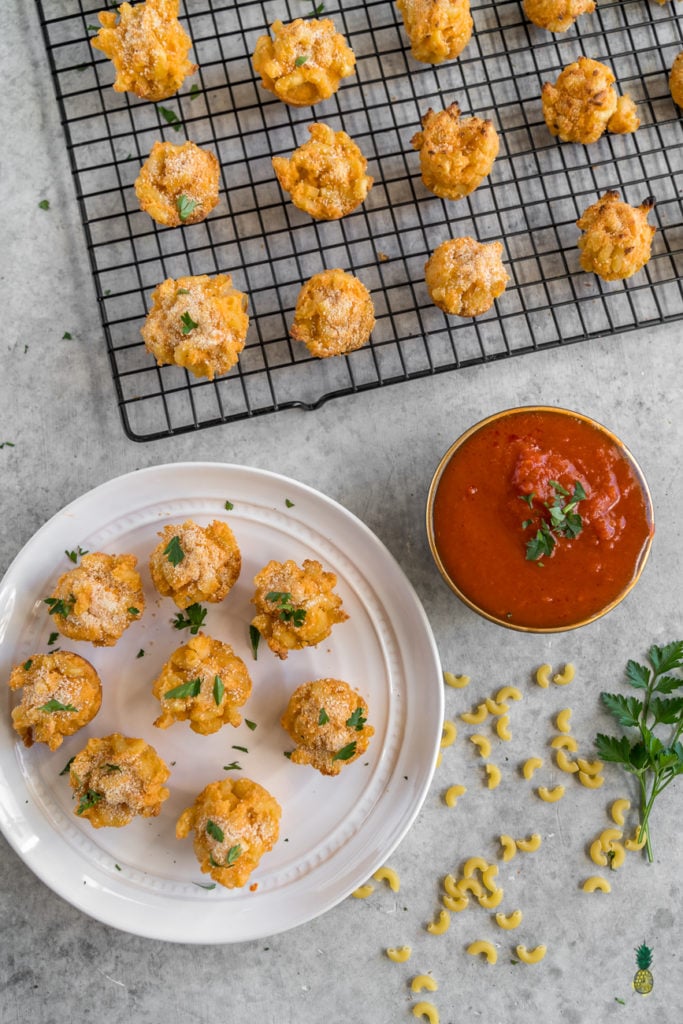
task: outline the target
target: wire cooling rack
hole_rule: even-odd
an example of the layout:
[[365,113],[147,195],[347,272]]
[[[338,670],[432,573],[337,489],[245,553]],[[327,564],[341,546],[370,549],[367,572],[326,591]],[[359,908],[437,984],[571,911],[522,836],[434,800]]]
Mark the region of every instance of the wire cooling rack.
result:
[[[683,207],[677,183],[683,170],[683,127],[669,93],[668,72],[683,40],[672,2],[662,8],[648,0],[605,2],[563,35],[552,35],[528,23],[517,0],[473,0],[474,35],[460,59],[434,68],[413,61],[396,5],[386,0],[325,0],[325,10],[357,54],[357,72],[333,98],[311,109],[289,108],[260,86],[249,60],[257,39],[273,21],[311,16],[311,0],[185,0],[183,15],[200,71],[174,97],[157,105],[112,91],[113,65],[89,45],[100,8],[78,0],[37,0],[83,221],[124,429],[131,439],[147,440],[296,406],[312,409],[332,398],[492,360],[683,318]],[[251,327],[237,368],[212,382],[197,379],[178,367],[157,367],[139,336],[153,288],[167,277],[230,271],[236,286],[249,294]],[[287,155],[308,138],[307,126],[316,119],[347,131],[367,157],[374,185],[362,207],[341,221],[316,222],[295,208],[279,187],[270,163],[272,155]],[[541,85],[582,54],[607,62],[615,72],[619,92],[629,92],[638,105],[642,125],[634,136],[607,135],[590,147],[559,143],[546,130],[540,103]],[[500,134],[500,152],[489,179],[463,201],[447,202],[432,196],[421,183],[418,156],[409,143],[424,113],[456,101],[464,113],[492,118]],[[138,208],[133,183],[156,138],[177,143],[189,139],[216,152],[222,168],[221,202],[204,223],[163,230]],[[318,360],[287,336],[298,291],[311,274],[333,266],[353,271],[372,292],[377,321],[370,344],[348,356]],[[605,190],[615,188],[633,205],[655,196],[653,256],[645,269],[626,282],[605,283],[579,269],[576,220]],[[503,241],[510,284],[489,313],[473,321],[446,316],[432,304],[424,283],[424,263],[438,243],[459,235]],[[161,107],[179,118],[169,125]]]

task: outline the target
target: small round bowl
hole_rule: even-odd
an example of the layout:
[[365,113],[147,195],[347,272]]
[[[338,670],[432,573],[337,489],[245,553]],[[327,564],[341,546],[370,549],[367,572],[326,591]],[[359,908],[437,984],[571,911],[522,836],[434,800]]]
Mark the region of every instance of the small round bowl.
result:
[[[623,600],[637,583],[648,558],[654,533],[654,516],[651,496],[645,477],[631,452],[616,435],[595,420],[574,411],[550,406],[526,406],[504,410],[480,421],[460,436],[444,454],[432,479],[427,498],[426,527],[431,554],[445,582],[468,607],[485,618],[507,628],[529,633],[553,633],[576,629],[603,616]],[[602,493],[590,487],[584,508],[583,535],[556,543],[552,561],[547,555],[533,559],[524,552],[529,529],[540,523],[549,504],[536,499],[534,492],[513,493],[509,468],[528,436],[538,441],[544,424],[550,437],[567,438],[570,430],[587,441],[598,441],[624,485],[621,539],[626,556],[614,581],[602,561],[611,546],[595,538],[599,516],[585,517],[592,495]],[[480,551],[475,534],[493,511],[492,532],[500,519],[500,565],[496,560],[496,534],[484,532]],[[586,554],[598,560],[586,568],[572,591],[571,571]],[[563,461],[562,466],[576,468],[566,455],[548,448],[544,453]],[[506,506],[497,511],[495,488],[505,489]],[[491,584],[491,597],[482,598],[481,579]],[[484,447],[489,437],[495,438],[490,458]],[[589,467],[595,480],[600,479],[598,464]],[[527,602],[527,610],[514,610],[516,601]],[[475,457],[471,467],[465,472],[465,459]],[[524,423],[535,425],[531,433],[524,433]],[[536,519],[523,521],[531,508]],[[592,585],[596,589],[592,602],[588,595]],[[450,543],[444,523],[451,525]],[[587,483],[590,474],[577,471]],[[498,458],[504,463],[496,473]],[[499,603],[509,599],[509,608]],[[509,554],[507,569],[502,564]],[[614,592],[608,592],[611,580]]]

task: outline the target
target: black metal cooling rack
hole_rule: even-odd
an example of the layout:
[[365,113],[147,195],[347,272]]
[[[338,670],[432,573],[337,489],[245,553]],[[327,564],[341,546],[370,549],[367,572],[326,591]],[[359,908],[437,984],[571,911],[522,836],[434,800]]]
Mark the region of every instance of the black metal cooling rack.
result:
[[[683,36],[672,2],[662,8],[648,0],[605,2],[563,35],[551,35],[528,23],[517,0],[473,0],[474,35],[460,59],[437,67],[418,64],[410,56],[400,16],[390,0],[326,0],[324,15],[332,18],[357,55],[357,74],[331,99],[311,109],[289,108],[260,87],[249,60],[257,38],[275,21],[311,15],[311,0],[185,0],[183,16],[200,69],[175,97],[155,105],[112,91],[113,66],[89,46],[99,7],[76,0],[36,0],[61,113],[125,431],[133,440],[148,440],[296,406],[312,409],[332,398],[479,363],[683,318],[683,205],[679,191],[683,166],[683,126],[669,93],[668,73]],[[235,370],[211,383],[176,367],[158,368],[139,337],[152,289],[166,277],[230,271],[237,287],[248,293],[252,320],[246,347]],[[286,155],[308,138],[307,125],[316,119],[347,131],[368,158],[375,184],[362,207],[339,222],[315,222],[294,207],[280,189],[271,166],[272,155]],[[629,92],[638,104],[641,126],[633,136],[606,136],[590,147],[562,144],[547,133],[540,105],[541,86],[582,53],[612,66],[620,92]],[[492,118],[501,136],[500,152],[489,179],[463,201],[447,203],[426,192],[410,140],[428,107],[440,108],[455,100],[465,113]],[[217,152],[222,170],[222,201],[205,222],[164,230],[138,209],[133,187],[141,163],[158,137],[177,143],[188,138]],[[370,344],[346,357],[316,360],[287,336],[299,288],[314,272],[338,266],[356,273],[373,293],[377,322]],[[654,254],[645,269],[626,282],[604,283],[579,269],[575,220],[609,187],[635,206],[650,194],[656,198]],[[424,283],[424,263],[438,243],[457,235],[503,241],[510,282],[492,311],[474,321],[447,317],[432,304]],[[162,106],[180,120],[168,124]]]

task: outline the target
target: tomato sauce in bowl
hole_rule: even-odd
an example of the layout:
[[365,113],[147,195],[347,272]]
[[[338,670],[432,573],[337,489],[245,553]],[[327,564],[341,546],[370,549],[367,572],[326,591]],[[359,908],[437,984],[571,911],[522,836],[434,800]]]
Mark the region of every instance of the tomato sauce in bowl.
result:
[[487,618],[514,629],[538,632],[570,630],[600,617],[621,601],[635,584],[646,561],[654,532],[652,501],[644,476],[630,452],[614,434],[590,418],[564,409],[536,406],[507,410],[481,421],[460,437],[442,458],[431,484],[427,505],[427,533],[434,560],[447,583],[466,604]]

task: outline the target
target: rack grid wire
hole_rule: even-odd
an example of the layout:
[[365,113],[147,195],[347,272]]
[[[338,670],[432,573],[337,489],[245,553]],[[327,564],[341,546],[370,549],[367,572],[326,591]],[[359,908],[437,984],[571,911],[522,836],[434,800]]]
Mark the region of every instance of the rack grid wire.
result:
[[[683,165],[683,126],[669,92],[668,75],[683,38],[673,7],[640,0],[605,2],[563,35],[552,35],[527,22],[518,0],[473,0],[474,36],[459,59],[435,67],[413,61],[399,12],[389,0],[327,0],[322,17],[331,17],[357,55],[357,73],[331,99],[310,109],[288,107],[262,88],[250,64],[255,42],[274,21],[312,16],[311,0],[185,0],[182,14],[200,70],[170,99],[156,105],[113,90],[113,65],[90,46],[99,9],[78,0],[36,0],[65,134],[124,430],[133,441],[149,440],[294,407],[317,408],[329,399],[490,361],[683,318],[683,203],[678,186]],[[230,272],[237,287],[249,295],[251,323],[245,348],[231,373],[208,382],[174,366],[158,367],[139,336],[153,290],[164,278]],[[270,158],[289,154],[308,138],[307,126],[317,120],[348,132],[368,159],[374,184],[362,207],[339,221],[314,221],[292,205],[275,178]],[[617,88],[635,99],[642,124],[634,135],[605,135],[591,147],[560,143],[546,129],[540,102],[541,87],[581,54],[606,62],[615,72]],[[500,135],[500,150],[490,177],[467,197],[454,203],[434,197],[421,183],[418,155],[410,145],[424,112],[457,102],[463,113],[492,119]],[[215,151],[221,166],[221,203],[203,223],[162,229],[138,208],[133,183],[155,139],[181,143],[186,138]],[[287,335],[300,286],[313,274],[335,266],[355,273],[372,292],[377,322],[369,344],[346,356],[317,360]],[[628,281],[607,283],[579,269],[576,218],[609,188],[634,205],[653,195],[655,232],[651,261]],[[424,262],[441,241],[463,235],[504,242],[509,284],[490,312],[473,320],[447,316],[431,303],[424,281]]]

